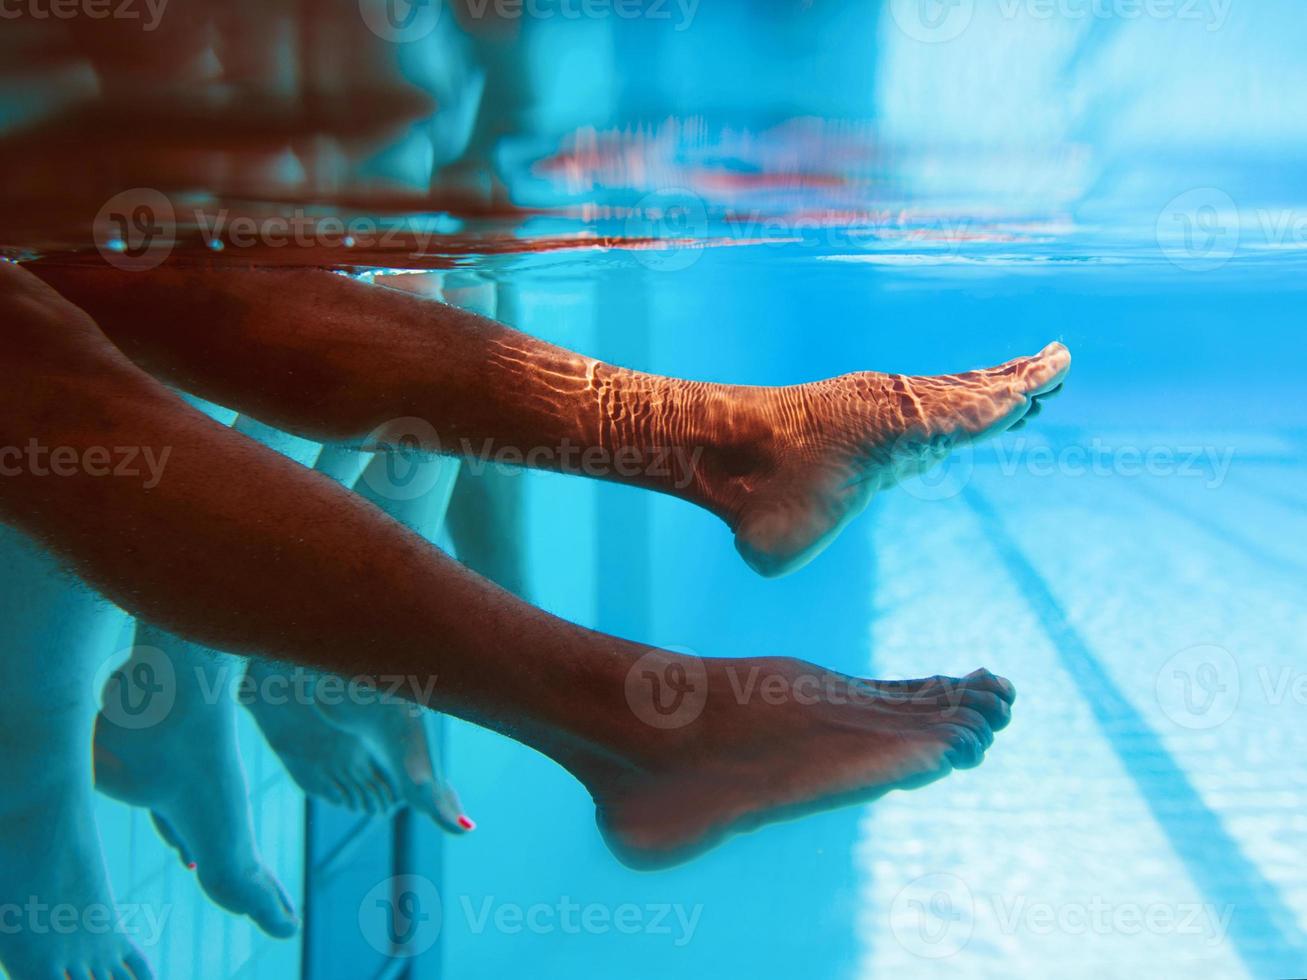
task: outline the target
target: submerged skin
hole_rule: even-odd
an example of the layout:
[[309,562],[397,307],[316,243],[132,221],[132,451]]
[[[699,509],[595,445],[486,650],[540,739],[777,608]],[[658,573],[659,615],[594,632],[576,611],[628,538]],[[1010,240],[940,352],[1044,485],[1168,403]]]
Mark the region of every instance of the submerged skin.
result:
[[[45,905],[44,919],[9,916],[0,935],[0,962],[13,980],[42,980],[67,976],[147,980],[153,975],[134,939],[146,942],[159,937],[133,936],[112,926],[118,921],[94,817],[92,760],[89,748],[96,709],[95,675],[111,651],[123,618],[121,613],[58,567],[57,563],[12,528],[0,528],[0,551],[4,556],[4,584],[0,591],[0,637],[5,655],[0,658],[0,751],[4,759],[4,782],[0,790],[0,906],[26,908],[28,901]],[[79,925],[67,932],[55,931],[50,916],[54,907],[76,909]],[[88,912],[101,917],[100,922],[82,916]]]
[[[395,801],[426,816],[448,833],[463,834],[475,829],[475,822],[465,814],[458,796],[444,776],[427,717],[410,703],[389,697],[382,701],[362,703],[348,700],[319,706],[320,712],[336,726],[368,746],[394,790]],[[411,499],[405,494],[388,494],[391,462],[381,455],[371,455],[353,489],[391,517],[431,542],[444,521],[459,468],[456,460],[429,457],[408,457],[402,462],[409,485],[426,489]]]
[[[247,668],[249,710],[297,784],[307,793],[351,809],[377,814],[389,813],[396,805],[407,805],[456,836],[470,831],[476,824],[464,814],[457,794],[443,776],[424,713],[397,697],[323,700],[314,693],[326,675],[303,667],[252,657]],[[388,460],[342,447],[322,447],[315,461],[315,469],[354,489],[396,519],[430,540],[439,532],[458,470],[457,461],[427,457],[404,460],[405,493],[388,496]],[[274,449],[287,442],[285,435],[243,415],[234,421],[234,429]]]
[[[94,740],[97,789],[118,800],[150,810],[157,830],[185,864],[193,869],[207,895],[223,909],[250,917],[263,931],[277,938],[288,938],[297,931],[298,921],[293,903],[280,882],[263,863],[255,842],[248,783],[237,742],[235,704],[230,694],[237,658],[196,646],[143,622],[138,625],[133,654],[123,669],[121,683],[129,685],[140,675],[137,664],[153,668],[159,656],[170,662],[176,698],[164,716],[143,728],[120,726],[108,711],[97,717]],[[142,691],[126,695],[141,703]]]
[[[197,413],[120,353],[90,317],[21,268],[0,265],[0,355],[15,383],[0,392],[0,444],[85,447],[106,441],[172,450],[157,487],[74,474],[55,480],[24,473],[6,479],[0,515],[37,537],[118,603],[195,642],[239,652],[254,651],[339,672],[436,677],[425,704],[517,739],[556,760],[582,781],[596,801],[599,824],[613,852],[633,867],[658,867],[686,859],[742,829],[928,782],[977,762],[1009,716],[1012,685],[982,670],[963,678],[890,685],[844,677],[803,661],[772,658],[701,661],[589,631],[533,608],[469,572],[368,503]],[[249,274],[190,280],[192,306],[166,278],[65,279],[131,356],[167,378],[287,428],[323,438],[353,438],[417,405],[438,432],[477,433],[523,445],[568,436],[605,450],[705,441],[704,465],[684,495],[726,515],[765,571],[781,570],[809,554],[870,493],[922,462],[921,439],[968,439],[1016,421],[1065,374],[1070,359],[1061,346],[1003,368],[927,382],[867,374],[788,389],[731,388],[656,378],[602,365],[465,314],[381,289],[371,296],[337,290],[343,279],[305,274],[283,282]],[[676,728],[650,724],[631,678],[691,678],[701,710]],[[775,703],[737,696],[736,676],[751,669],[814,693]],[[166,329],[182,308],[215,320],[222,331]],[[293,299],[290,311],[260,302],[259,296]],[[298,387],[283,382],[299,368]]]
[[814,558],[877,493],[928,467],[962,444],[1002,432],[1018,422],[1061,383],[1070,366],[1070,353],[1060,344],[995,368],[933,378],[862,372],[810,384],[776,388],[721,385],[654,376],[614,366],[550,345],[479,315],[414,295],[318,271],[161,269],[136,273],[105,268],[40,265],[34,271],[92,317],[128,358],[163,380],[296,434],[324,441],[382,443],[412,433],[432,451],[521,461],[530,466],[609,479],[679,496],[716,514],[733,530],[738,551],[757,572],[771,577],[787,574]]

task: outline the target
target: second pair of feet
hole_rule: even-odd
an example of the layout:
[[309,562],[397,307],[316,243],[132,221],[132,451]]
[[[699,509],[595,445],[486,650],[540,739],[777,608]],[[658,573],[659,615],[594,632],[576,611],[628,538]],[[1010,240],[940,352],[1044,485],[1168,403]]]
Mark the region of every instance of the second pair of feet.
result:
[[[286,939],[299,928],[294,903],[261,857],[254,837],[248,783],[237,743],[234,705],[205,700],[179,705],[156,725],[139,729],[123,727],[101,715],[97,720],[94,744],[97,788],[115,799],[149,810],[160,836],[195,874],[207,895],[226,911],[250,917],[268,935]],[[382,815],[407,804],[451,834],[465,834],[476,826],[464,813],[456,794],[441,777],[421,709],[406,702],[372,701],[327,706],[298,695],[272,698],[254,697],[247,703],[258,725],[296,783],[308,794],[356,811]],[[247,672],[254,691],[308,691],[288,676],[296,669],[255,661]]]

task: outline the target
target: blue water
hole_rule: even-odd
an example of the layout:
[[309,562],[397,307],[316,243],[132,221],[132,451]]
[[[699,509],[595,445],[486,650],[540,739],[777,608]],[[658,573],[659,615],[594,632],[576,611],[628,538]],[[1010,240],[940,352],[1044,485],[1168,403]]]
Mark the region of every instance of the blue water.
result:
[[[480,828],[455,841],[411,822],[368,819],[304,800],[243,715],[241,736],[261,850],[306,911],[305,937],[278,944],[208,904],[141,814],[101,799],[97,814],[118,899],[168,913],[166,931],[145,950],[164,978],[624,978],[1153,977],[1273,978],[1307,975],[1307,549],[1307,339],[1299,322],[1307,292],[1307,151],[1301,9],[1287,0],[1185,6],[1209,18],[1078,16],[1075,2],[1046,18],[1006,4],[940,4],[971,19],[955,41],[922,43],[895,21],[912,5],[896,1],[806,12],[707,4],[685,33],[598,22],[532,25],[533,132],[509,134],[495,150],[510,200],[542,212],[496,225],[445,213],[405,215],[405,227],[436,232],[428,252],[461,258],[414,287],[442,296],[493,296],[500,317],[547,340],[620,364],[678,377],[778,386],[864,369],[933,374],[990,365],[1061,339],[1075,356],[1066,389],[1029,424],[881,497],[815,563],[782,580],[761,580],[743,565],[719,521],[680,501],[604,483],[524,471],[530,601],[585,626],[706,656],[791,655],[851,674],[903,678],[991,667],[1018,687],[1013,717],[979,767],[925,788],[741,836],[686,866],[653,874],[625,870],[602,845],[587,795],[561,768],[516,743],[449,718],[439,722],[449,776]],[[433,165],[431,136],[417,126],[364,166],[366,178],[425,187]],[[376,916],[379,893],[414,902],[395,945]],[[519,242],[522,254],[482,255],[463,246],[493,232]],[[414,45],[395,58],[414,80],[437,58]],[[532,255],[531,241],[580,235],[586,247]],[[578,167],[596,143],[617,151]]]
[[[868,367],[931,374],[996,362],[1062,339],[1076,358],[1066,389],[1031,424],[880,497],[819,560],[789,578],[762,581],[741,563],[722,524],[688,504],[624,487],[524,472],[531,600],[583,625],[707,656],[793,654],[848,673],[885,677],[964,673],[982,664],[1012,679],[1020,692],[1013,718],[981,766],[924,789],[748,834],[684,867],[648,875],[623,869],[602,845],[587,795],[564,771],[520,745],[458,721],[444,720],[448,772],[480,828],[464,840],[425,836],[410,862],[422,902],[412,937],[422,956],[388,961],[366,910],[394,869],[392,827],[314,806],[306,856],[300,797],[254,736],[246,739],[261,845],[290,883],[325,852],[327,869],[305,897],[321,925],[303,946],[273,943],[205,905],[138,817],[105,803],[102,822],[122,901],[151,896],[174,913],[165,940],[150,952],[167,976],[285,977],[303,962],[306,976],[537,977],[761,976],[768,977],[1197,975],[1256,978],[1301,975],[1307,962],[1307,757],[1303,574],[1307,569],[1307,410],[1299,385],[1307,345],[1292,319],[1304,296],[1291,263],[1278,256],[1237,256],[1217,271],[1180,269],[1144,238],[1117,236],[1110,265],[1101,239],[1068,228],[1036,244],[951,244],[948,261],[865,261],[868,252],[802,242],[694,249],[669,268],[627,250],[489,260],[431,280],[498,291],[500,311],[550,341],[664,374],[731,382],[786,384]],[[877,257],[920,255],[928,249],[879,249]]]
[[[1269,296],[1234,277],[1083,277],[1078,270],[1014,282],[1008,274],[945,276],[819,260],[796,249],[759,259],[746,252],[706,252],[693,266],[662,278],[614,268],[599,287],[557,271],[526,279],[524,309],[543,311],[589,295],[596,317],[560,316],[550,338],[685,376],[781,383],[867,366],[935,372],[1005,358],[1059,337],[1075,352],[1067,390],[1021,433],[882,498],[818,561],[791,578],[761,582],[737,561],[725,530],[690,506],[617,488],[530,475],[537,598],[554,611],[601,628],[715,655],[795,654],[847,672],[885,676],[961,673],[983,663],[1013,679],[1020,692],[1013,719],[981,767],[924,790],[754,833],[685,868],[653,875],[629,873],[610,860],[592,826],[586,797],[554,766],[494,736],[456,725],[451,764],[460,786],[491,817],[474,838],[448,850],[442,941],[450,976],[488,976],[529,966],[532,976],[803,975],[1138,975],[1287,976],[1302,973],[1307,922],[1302,711],[1301,608],[1305,417],[1293,383],[1305,343],[1282,325],[1295,294]],[[564,898],[610,910],[624,903],[699,913],[693,929],[497,931],[466,912],[504,904],[559,909]]]

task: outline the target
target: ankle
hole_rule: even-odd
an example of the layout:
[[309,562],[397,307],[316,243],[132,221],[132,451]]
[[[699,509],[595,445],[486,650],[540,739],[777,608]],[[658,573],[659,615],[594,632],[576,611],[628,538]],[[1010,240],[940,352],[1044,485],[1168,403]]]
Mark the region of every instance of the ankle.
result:
[[665,416],[660,420],[664,430],[654,442],[667,447],[672,465],[671,492],[712,512],[734,527],[751,489],[775,467],[779,451],[776,427],[771,416],[776,390],[755,387],[670,381]]

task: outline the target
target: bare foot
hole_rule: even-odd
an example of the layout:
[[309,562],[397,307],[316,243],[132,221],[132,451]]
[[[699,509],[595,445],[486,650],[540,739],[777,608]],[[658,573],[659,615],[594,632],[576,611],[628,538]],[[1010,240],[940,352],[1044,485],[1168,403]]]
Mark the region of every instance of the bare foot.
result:
[[397,800],[429,818],[449,834],[462,835],[476,828],[476,823],[464,813],[459,797],[441,773],[436,746],[432,744],[424,715],[428,711],[410,702],[393,699],[384,699],[363,703],[339,703],[320,706],[323,713],[334,723],[367,746],[395,789]]
[[752,568],[765,576],[779,576],[799,568],[821,552],[877,493],[929,468],[960,446],[992,436],[1018,425],[1038,412],[1040,399],[1056,393],[1070,368],[1070,352],[1055,342],[1036,355],[984,370],[934,377],[909,376],[864,372],[794,387],[759,391],[757,410],[761,419],[743,427],[745,438],[766,448],[745,454],[754,458],[737,473],[726,475],[715,493],[719,510],[734,529],[737,549]]
[[669,654],[644,672],[654,684],[648,697],[668,702],[668,691],[697,691],[701,704],[682,701],[676,706],[689,721],[663,729],[661,721],[641,733],[642,758],[631,763],[595,762],[569,765],[589,788],[596,802],[598,824],[613,852],[629,866],[648,870],[680,863],[743,831],[839,806],[871,801],[894,789],[913,789],[980,763],[995,731],[1007,725],[1015,693],[1010,683],[982,669],[960,679],[937,677],[914,681],[876,682],[847,677],[798,660],[782,658],[695,661]]
[[[131,977],[148,980],[155,975],[121,923],[126,921],[115,903],[107,878],[91,798],[90,773],[67,771],[62,758],[44,756],[45,767],[32,780],[19,779],[20,769],[9,771],[4,798],[0,803],[0,895],[10,919],[0,936],[0,960],[4,975],[16,980],[42,980],[69,977]],[[51,915],[72,916],[77,928],[61,929],[51,925]],[[88,761],[77,768],[89,769],[89,753],[82,752]],[[99,924],[91,928],[92,916],[99,917]],[[148,909],[151,923],[158,912]]]
[[[262,860],[255,842],[248,784],[237,742],[234,704],[224,691],[216,698],[206,695],[197,678],[209,654],[159,631],[148,635],[165,642],[178,679],[176,702],[164,718],[145,728],[122,727],[103,712],[98,716],[94,736],[96,788],[115,799],[150,810],[157,830],[187,866],[195,870],[202,888],[217,905],[235,914],[246,915],[271,937],[288,938],[298,930],[298,920],[291,898]],[[118,683],[131,685],[140,674],[131,668],[142,647],[138,646],[130,662],[118,675]],[[133,703],[146,703],[150,695],[139,691],[126,694]]]
[[358,812],[381,814],[390,812],[398,800],[395,786],[385,772],[381,759],[364,740],[336,724],[326,716],[313,695],[320,671],[255,658],[250,659],[247,669],[247,692],[241,698],[268,742],[300,789],[306,794]]
[[0,788],[0,975],[16,980],[44,980],[72,977],[151,979],[154,975],[136,942],[150,948],[161,942],[166,910],[146,902],[132,914],[115,903],[94,812],[90,740],[96,705],[92,695],[94,671],[111,649],[122,621],[118,614],[18,531],[0,526],[0,646],[0,746],[3,750],[5,780]]

